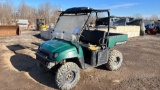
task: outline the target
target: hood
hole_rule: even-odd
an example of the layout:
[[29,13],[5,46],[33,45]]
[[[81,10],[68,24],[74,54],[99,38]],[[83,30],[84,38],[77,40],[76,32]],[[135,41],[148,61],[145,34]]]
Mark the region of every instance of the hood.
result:
[[64,51],[68,49],[75,48],[74,44],[73,46],[69,41],[66,41],[58,39],[52,39],[54,40],[50,40],[45,42],[40,45],[40,47],[44,50],[51,52],[60,52]]

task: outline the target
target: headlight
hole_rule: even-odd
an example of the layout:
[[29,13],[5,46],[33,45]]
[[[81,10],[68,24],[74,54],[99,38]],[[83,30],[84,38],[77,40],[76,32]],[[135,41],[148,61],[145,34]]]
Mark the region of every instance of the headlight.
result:
[[58,57],[58,53],[54,53],[53,56],[53,58],[57,58]]

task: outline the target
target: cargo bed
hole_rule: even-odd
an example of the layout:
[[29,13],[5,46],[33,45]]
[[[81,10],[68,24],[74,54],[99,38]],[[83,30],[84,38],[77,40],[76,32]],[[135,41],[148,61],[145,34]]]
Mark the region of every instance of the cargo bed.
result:
[[[82,33],[80,40],[81,41],[85,43],[91,43],[89,44],[100,46],[102,44],[104,44],[99,41],[102,41],[104,33],[105,33],[105,31],[91,30],[93,31],[89,30],[84,30]],[[108,40],[106,40],[107,42],[107,47],[110,48],[115,47],[113,46],[118,45],[126,43],[126,42],[128,39],[128,35],[127,34],[115,33],[109,33],[109,36],[105,38]],[[106,42],[103,43],[106,44]]]
[[110,48],[111,48],[117,45],[120,45],[126,43],[128,39],[128,35],[126,34],[114,33],[110,33],[107,39],[109,49]]

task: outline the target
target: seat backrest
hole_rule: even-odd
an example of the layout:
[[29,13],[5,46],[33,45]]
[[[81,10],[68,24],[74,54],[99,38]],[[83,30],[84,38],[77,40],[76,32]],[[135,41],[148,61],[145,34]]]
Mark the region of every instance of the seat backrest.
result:
[[96,20],[96,23],[95,21],[96,26],[102,25],[106,25],[104,26],[108,25],[108,17],[103,17],[105,18],[100,18]]
[[[91,30],[85,30],[82,32],[82,37],[80,38],[80,41],[82,41],[82,42],[90,43],[94,45],[98,45],[99,46],[100,45],[100,39],[102,39],[105,32],[105,31],[98,31],[98,30],[93,30],[92,32]],[[102,41],[102,40],[101,40]],[[101,43],[102,44],[102,43]]]

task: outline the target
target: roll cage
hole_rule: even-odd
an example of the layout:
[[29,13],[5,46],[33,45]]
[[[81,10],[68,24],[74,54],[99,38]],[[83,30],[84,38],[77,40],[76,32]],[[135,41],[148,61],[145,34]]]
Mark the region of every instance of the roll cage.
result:
[[[78,38],[80,38],[81,34],[82,33],[84,28],[87,23],[87,21],[88,21],[90,16],[91,16],[92,13],[96,13],[96,22],[102,22],[103,24],[104,20],[100,19],[99,21],[98,18],[98,13],[107,12],[108,17],[107,21],[104,21],[108,23],[107,24],[108,28],[107,26],[108,30],[108,31],[104,33],[103,38],[107,38],[105,37],[109,36],[110,25],[109,21],[110,23],[110,14],[109,9],[99,10],[101,9],[94,9],[86,7],[73,7],[75,8],[70,8],[64,11],[61,11],[61,12],[60,16],[67,15],[88,15],[88,17],[84,25],[83,24],[83,28],[82,28],[80,33],[78,33]],[[96,27],[98,24],[100,23],[96,23]]]

